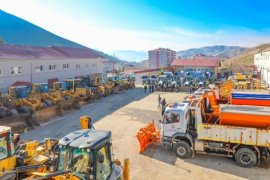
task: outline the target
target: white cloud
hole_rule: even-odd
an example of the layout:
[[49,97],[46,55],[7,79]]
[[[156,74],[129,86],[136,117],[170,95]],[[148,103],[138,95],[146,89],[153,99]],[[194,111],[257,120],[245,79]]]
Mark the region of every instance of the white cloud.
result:
[[169,27],[152,31],[138,31],[127,29],[121,29],[116,27],[112,27],[95,23],[95,17],[88,17],[82,20],[77,18],[79,16],[73,16],[73,14],[68,14],[60,9],[57,10],[46,5],[45,1],[27,0],[12,0],[14,1],[6,0],[0,0],[0,8],[40,26],[58,35],[71,40],[92,48],[101,50],[105,52],[119,50],[147,50],[159,47],[167,47],[176,50],[180,50],[197,47],[220,44],[228,45],[251,46],[262,43],[270,42],[270,37],[247,29],[236,29],[233,27],[229,27],[209,33],[177,27]]

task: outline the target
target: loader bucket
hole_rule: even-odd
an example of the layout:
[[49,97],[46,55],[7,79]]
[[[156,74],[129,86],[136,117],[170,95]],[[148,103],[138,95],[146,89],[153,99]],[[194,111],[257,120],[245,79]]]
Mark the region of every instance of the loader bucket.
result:
[[150,145],[157,142],[160,142],[160,131],[157,131],[155,127],[154,121],[153,119],[151,123],[150,123],[145,127],[141,128],[139,132],[138,132],[136,136],[140,144],[140,153],[143,153],[147,148]]

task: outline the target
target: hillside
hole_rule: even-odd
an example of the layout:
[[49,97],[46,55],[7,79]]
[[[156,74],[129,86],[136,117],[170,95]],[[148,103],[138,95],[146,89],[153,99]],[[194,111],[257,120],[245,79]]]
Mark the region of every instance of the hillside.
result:
[[[65,39],[50,32],[27,21],[13,15],[7,13],[1,10],[0,11],[0,44],[5,43],[5,44],[16,45],[42,46],[45,47],[54,45],[54,46],[77,47],[84,47],[84,46],[66,39]],[[103,52],[92,49],[93,50],[97,52],[99,54],[112,61],[123,62],[123,61],[117,58],[107,54]]]
[[242,47],[236,46],[231,46],[218,45],[214,46],[209,46],[198,48],[194,48],[181,51],[179,51],[177,52],[177,56],[179,56],[182,58],[189,58],[197,54],[202,54],[208,56],[215,56],[220,57],[224,59],[231,58],[240,54],[246,50],[247,49]]
[[263,44],[256,47],[250,48],[248,48],[243,52],[239,55],[235,57],[228,59],[222,62],[222,66],[225,67],[231,67],[234,71],[238,71],[240,67],[245,66],[250,66],[254,65],[254,54],[255,54],[263,50],[270,48],[270,44]]
[[84,47],[81,45],[63,38],[58,36],[39,27],[29,22],[17,17],[0,10],[0,39],[3,39],[6,44],[26,45],[37,46],[47,46],[54,45],[72,47]]

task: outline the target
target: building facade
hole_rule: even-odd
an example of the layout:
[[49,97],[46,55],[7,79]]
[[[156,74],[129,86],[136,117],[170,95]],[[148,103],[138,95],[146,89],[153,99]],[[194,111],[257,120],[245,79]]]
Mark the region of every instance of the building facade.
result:
[[218,70],[220,66],[220,61],[219,59],[209,58],[211,59],[201,58],[197,58],[193,59],[175,59],[171,65],[173,69],[175,72],[180,71],[192,72],[193,71],[200,71],[209,72],[213,73],[214,77],[214,78],[218,77]]
[[254,55],[254,64],[257,68],[257,70],[260,74],[261,76],[261,80],[263,80],[263,82],[267,84],[268,88],[270,85],[270,49],[268,49],[263,51],[262,51]]
[[163,48],[159,48],[157,49],[156,49],[148,51],[149,67],[150,68],[161,68],[170,66],[172,62],[176,59],[176,51],[171,50],[169,49]]
[[143,69],[149,69],[149,60],[143,60],[141,63],[142,70]]
[[106,73],[112,72],[115,68],[115,66],[116,62],[110,61],[104,61],[103,65],[104,69],[103,67],[103,72]]
[[57,79],[61,81],[68,78],[73,78],[77,76],[82,76],[86,75],[93,74],[103,73],[103,61],[107,59],[86,48],[78,48],[56,47],[38,47],[22,46],[0,45],[0,90],[2,93],[6,93],[9,86],[13,84],[18,81],[33,83],[48,82],[53,79]]

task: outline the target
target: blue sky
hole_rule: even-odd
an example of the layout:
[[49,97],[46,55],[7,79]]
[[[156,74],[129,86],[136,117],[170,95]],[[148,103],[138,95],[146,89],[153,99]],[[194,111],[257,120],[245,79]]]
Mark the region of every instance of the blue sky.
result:
[[270,1],[264,0],[177,0],[89,0],[13,0],[0,0],[0,8],[10,13],[20,17],[40,26],[54,33],[87,46],[93,48],[112,53],[124,50],[146,51],[158,47],[167,47],[176,50],[213,45],[236,45],[248,47],[254,46],[263,43],[270,42]]

